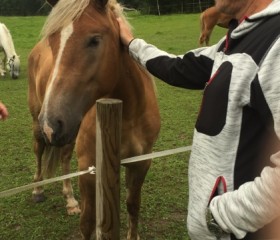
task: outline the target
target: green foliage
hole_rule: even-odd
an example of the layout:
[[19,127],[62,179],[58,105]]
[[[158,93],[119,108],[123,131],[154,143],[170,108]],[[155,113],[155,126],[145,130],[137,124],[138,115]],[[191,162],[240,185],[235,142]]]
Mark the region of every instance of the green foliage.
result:
[[134,8],[138,10],[143,14],[152,14],[159,15],[163,14],[180,13],[197,13],[202,11],[210,6],[214,5],[214,0],[203,0],[199,1],[187,0],[172,0],[174,1],[166,0],[121,0],[122,3],[131,8]]
[[47,2],[44,0],[1,0],[0,7],[0,15],[5,16],[11,16],[15,15],[20,16],[41,15],[46,15],[50,10],[50,6],[44,2]]
[[[203,0],[199,1],[187,0],[172,0],[174,1],[166,0],[119,0],[129,8],[133,8],[139,10],[143,14],[153,14],[157,15],[175,13],[195,13],[200,12],[206,8],[214,4],[214,0]],[[0,0],[0,16],[10,16],[15,15],[19,16],[38,15],[46,15],[50,10],[50,5],[46,4],[46,0]]]
[[[41,17],[5,17],[1,16],[0,21],[6,24],[10,30],[13,37],[17,53],[21,56],[21,77],[17,80],[13,80],[8,76],[0,80],[0,100],[6,104],[11,115],[8,120],[0,123],[0,191],[32,183],[35,169],[35,163],[32,148],[32,134],[31,119],[27,104],[27,57],[31,49],[39,39],[39,34],[45,18]],[[187,204],[188,199],[187,174],[189,153],[182,153],[176,155],[155,159],[148,174],[143,188],[141,214],[139,226],[141,239],[146,240],[188,240],[186,226]],[[45,186],[47,201],[40,204],[34,204],[31,199],[31,190],[6,198],[0,198],[0,239],[7,240],[38,240],[42,239],[49,240],[79,240],[79,216],[67,216],[64,200],[61,193],[62,185],[61,182]],[[156,79],[162,126],[159,138],[153,151],[160,151],[190,145],[192,141],[193,130],[201,99],[201,91],[192,91],[171,87]],[[198,46],[199,26],[198,15],[145,16],[134,14],[129,16],[129,20],[135,28],[135,35],[144,39],[172,53],[180,54]],[[127,222],[127,217],[125,207],[125,191],[122,167],[121,212],[121,239],[125,239]],[[216,28],[213,33],[212,42],[216,41],[225,33],[224,29]],[[72,179],[75,194],[79,200],[77,179]],[[77,160],[73,156],[72,171],[77,171]]]

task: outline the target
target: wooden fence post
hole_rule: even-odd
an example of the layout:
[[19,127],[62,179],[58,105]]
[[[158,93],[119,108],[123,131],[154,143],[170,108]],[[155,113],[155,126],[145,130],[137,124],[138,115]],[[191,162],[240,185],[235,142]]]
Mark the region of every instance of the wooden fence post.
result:
[[120,157],[121,135],[122,105],[122,101],[115,99],[101,99],[97,101],[96,142],[96,240],[120,240]]

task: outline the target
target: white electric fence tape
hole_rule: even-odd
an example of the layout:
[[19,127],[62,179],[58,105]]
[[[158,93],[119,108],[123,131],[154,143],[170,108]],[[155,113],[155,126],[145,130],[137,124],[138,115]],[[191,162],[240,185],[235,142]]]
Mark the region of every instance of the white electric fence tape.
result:
[[[93,166],[88,168],[88,170],[81,171],[49,179],[44,180],[39,182],[32,183],[24,186],[18,187],[0,192],[0,198],[6,197],[9,196],[37,187],[64,180],[82,175],[89,173],[91,174],[95,174],[95,167]],[[170,150],[167,150],[159,152],[132,157],[121,160],[121,164],[126,164],[141,161],[147,160],[151,159],[170,155],[184,152],[189,151],[191,150],[191,146],[185,146],[187,147],[182,147]]]
[[142,155],[129,158],[128,158],[121,160],[121,164],[125,164],[135,162],[152,159],[155,158],[166,156],[170,155],[184,152],[189,151],[191,150],[191,146],[185,146],[187,147],[182,147],[174,149],[158,152]]
[[37,182],[32,183],[24,186],[18,187],[8,190],[0,192],[0,198],[10,196],[23,191],[27,190],[32,189],[35,187],[37,187],[60,181],[78,176],[86,174],[86,173],[95,174],[95,167],[89,167],[88,170],[86,170],[78,172],[65,175],[49,179],[44,180]]

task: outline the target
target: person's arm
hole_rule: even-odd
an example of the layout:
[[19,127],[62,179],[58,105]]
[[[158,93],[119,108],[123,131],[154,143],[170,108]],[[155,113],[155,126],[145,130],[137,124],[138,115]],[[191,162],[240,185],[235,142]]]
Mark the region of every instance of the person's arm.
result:
[[[216,46],[209,48],[202,48],[188,52],[184,55],[177,56],[166,52],[157,48],[156,46],[147,43],[142,39],[134,38],[129,26],[120,18],[118,18],[120,29],[120,38],[125,47],[127,47],[130,55],[153,75],[156,77],[173,86],[192,89],[202,89],[205,87],[205,83],[210,79],[214,59],[218,46]],[[174,39],[174,44],[176,44],[176,39]]]
[[0,120],[6,120],[9,114],[8,115],[8,111],[5,105],[1,102],[0,103]]
[[209,207],[216,222],[225,232],[232,233],[239,239],[243,239],[247,232],[254,232],[266,225],[279,216],[280,191],[279,187],[280,177],[280,151],[278,153],[272,156],[271,160],[277,166],[273,167],[265,167],[262,172],[260,177],[255,178],[254,182],[249,182],[242,185],[239,189],[232,192],[228,192],[214,198],[212,200]]

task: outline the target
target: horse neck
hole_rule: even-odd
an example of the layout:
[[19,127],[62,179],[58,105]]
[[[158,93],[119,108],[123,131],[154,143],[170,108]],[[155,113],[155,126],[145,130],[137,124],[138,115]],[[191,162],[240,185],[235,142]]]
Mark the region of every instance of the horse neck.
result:
[[8,58],[12,57],[13,56],[17,56],[13,42],[12,38],[8,29],[2,23],[2,26],[0,26],[0,39],[2,47],[4,50],[7,57]]
[[[119,83],[116,87],[114,92],[112,94],[113,97],[123,100],[124,109],[133,109],[134,113],[136,111],[143,112],[146,106],[148,96],[154,96],[154,90],[153,81],[148,73],[140,66],[126,53],[124,53],[121,70],[120,78]],[[152,101],[154,99],[149,99]]]

